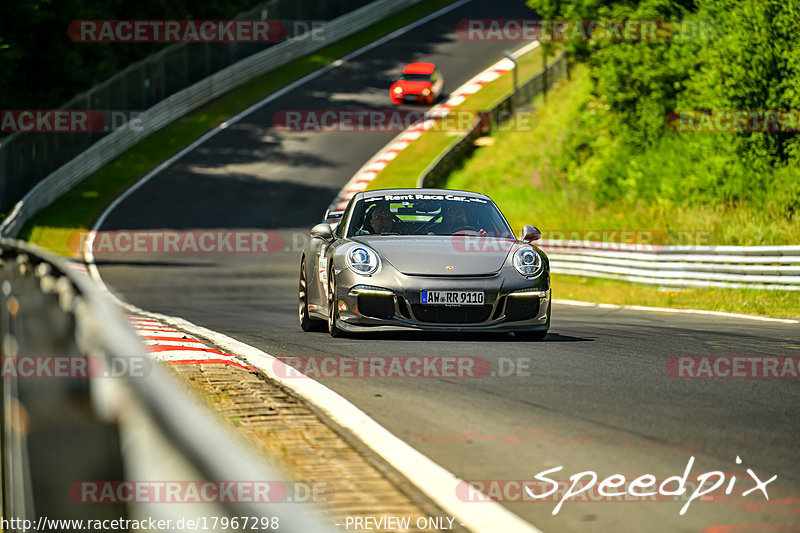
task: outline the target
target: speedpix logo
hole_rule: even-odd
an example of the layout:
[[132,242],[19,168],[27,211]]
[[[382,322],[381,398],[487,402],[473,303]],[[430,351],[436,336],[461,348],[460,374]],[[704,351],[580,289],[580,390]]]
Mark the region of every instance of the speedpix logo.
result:
[[[698,482],[692,484],[690,474],[696,458],[692,455],[688,460],[682,475],[674,475],[658,480],[654,474],[640,475],[631,480],[621,473],[603,477],[591,470],[580,472],[569,476],[569,481],[553,479],[549,475],[562,470],[563,466],[547,469],[533,476],[535,481],[507,480],[481,480],[463,481],[456,487],[456,495],[463,501],[486,502],[491,498],[500,501],[558,501],[551,514],[557,515],[566,501],[587,501],[662,501],[680,496],[685,502],[678,514],[684,516],[695,500],[714,498],[721,495],[717,491],[725,486],[724,495],[731,495],[735,489],[740,490],[742,498],[754,493],[769,500],[767,486],[778,478],[777,474],[768,478],[758,474],[750,468],[745,469],[748,477],[720,471],[710,471],[693,476]],[[742,465],[742,460],[738,455],[735,462]]]

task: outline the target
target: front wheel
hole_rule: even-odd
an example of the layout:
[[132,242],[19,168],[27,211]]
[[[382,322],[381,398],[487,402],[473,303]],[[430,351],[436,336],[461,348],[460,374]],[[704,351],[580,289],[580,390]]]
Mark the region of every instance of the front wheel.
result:
[[323,321],[318,319],[311,318],[308,309],[308,296],[306,272],[305,257],[301,262],[300,276],[298,292],[299,308],[299,320],[301,329],[306,332],[323,330]]
[[337,325],[338,317],[338,305],[336,298],[335,274],[333,265],[331,265],[328,276],[328,330],[332,338],[341,337],[345,334]]

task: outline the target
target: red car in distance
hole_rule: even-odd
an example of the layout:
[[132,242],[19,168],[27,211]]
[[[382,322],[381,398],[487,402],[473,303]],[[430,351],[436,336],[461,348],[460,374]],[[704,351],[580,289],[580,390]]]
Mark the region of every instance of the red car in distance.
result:
[[442,94],[444,85],[443,78],[433,63],[418,62],[408,64],[403,70],[400,79],[390,86],[390,99],[393,104],[399,104],[406,102],[425,104],[432,104]]

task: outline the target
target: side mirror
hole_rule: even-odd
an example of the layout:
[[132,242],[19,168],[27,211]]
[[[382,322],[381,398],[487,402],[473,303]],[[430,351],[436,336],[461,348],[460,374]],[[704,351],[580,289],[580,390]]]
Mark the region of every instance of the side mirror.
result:
[[330,225],[326,223],[321,223],[316,225],[312,228],[310,233],[312,237],[314,237],[329,241],[333,239],[333,234],[332,229]]
[[540,230],[533,226],[529,225],[525,225],[522,230],[522,241],[527,242],[532,242],[541,239],[542,235]]

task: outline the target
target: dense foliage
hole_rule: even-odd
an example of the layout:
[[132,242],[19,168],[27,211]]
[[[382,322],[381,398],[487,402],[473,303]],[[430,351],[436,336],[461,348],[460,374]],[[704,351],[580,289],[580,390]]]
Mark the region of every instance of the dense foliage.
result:
[[736,110],[800,112],[800,0],[649,0],[631,1],[591,0],[531,0],[527,3],[547,19],[660,19],[658,39],[643,41],[581,41],[567,43],[572,56],[589,64],[593,81],[593,95],[569,130],[558,165],[571,185],[585,187],[599,203],[644,201],[652,205],[673,206],[699,204],[751,205],[791,219],[800,209],[800,138],[796,131],[754,131],[710,132],[682,131],[668,125],[670,113],[682,110],[713,112]]

